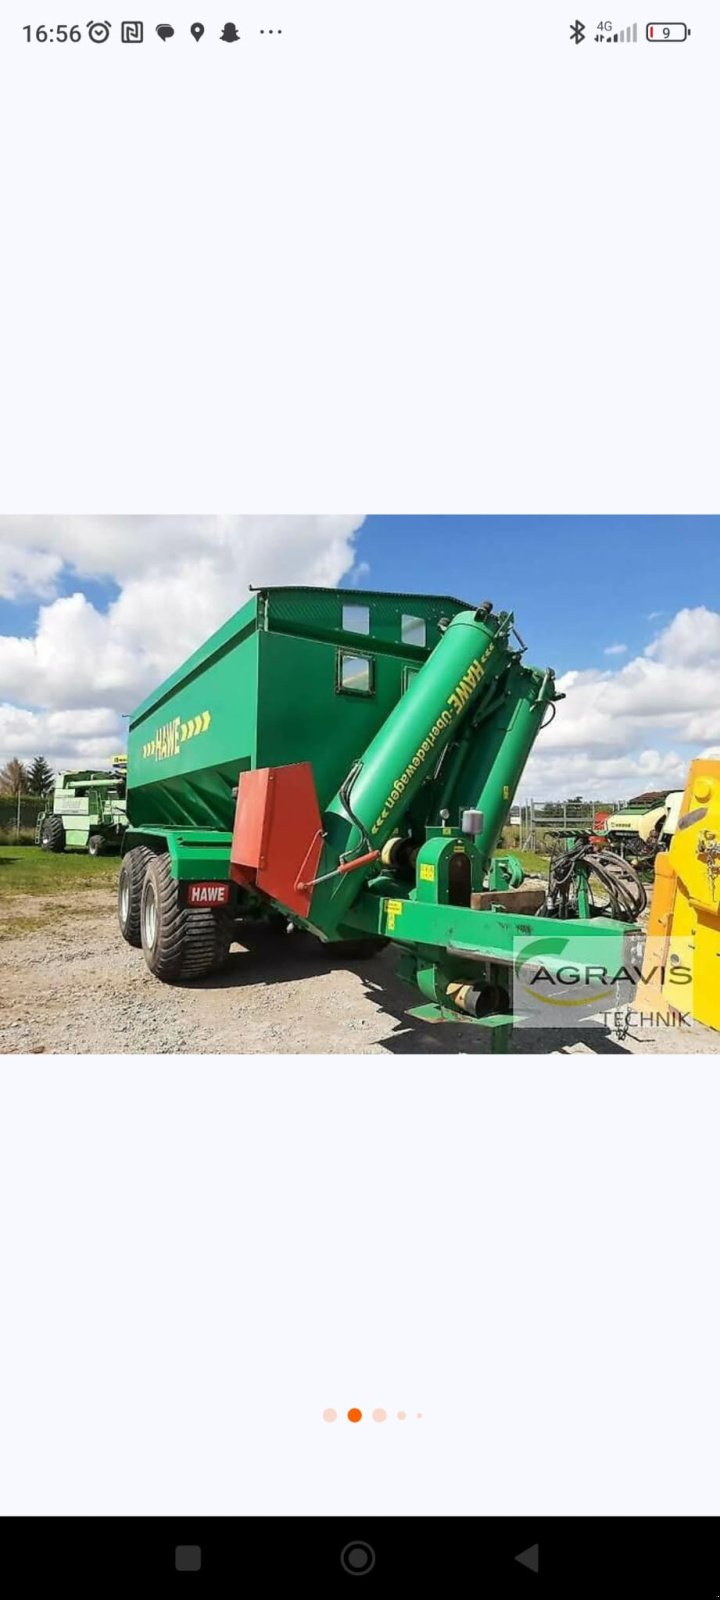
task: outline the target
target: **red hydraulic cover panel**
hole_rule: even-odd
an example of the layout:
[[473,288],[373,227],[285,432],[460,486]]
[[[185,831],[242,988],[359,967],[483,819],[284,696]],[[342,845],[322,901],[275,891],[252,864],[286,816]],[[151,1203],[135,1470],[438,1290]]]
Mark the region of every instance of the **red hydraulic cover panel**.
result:
[[254,887],[299,916],[308,916],[312,890],[298,887],[315,877],[322,848],[322,826],[312,770],[309,762],[243,772],[239,777],[231,856],[230,877],[238,884]]

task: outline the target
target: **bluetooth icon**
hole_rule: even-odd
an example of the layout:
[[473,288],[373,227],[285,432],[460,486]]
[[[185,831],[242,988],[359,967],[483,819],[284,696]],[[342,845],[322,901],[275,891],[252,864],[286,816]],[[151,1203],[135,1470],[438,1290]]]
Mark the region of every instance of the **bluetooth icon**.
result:
[[570,33],[571,41],[577,45],[583,42],[585,34],[585,27],[584,22],[577,20],[570,27]]

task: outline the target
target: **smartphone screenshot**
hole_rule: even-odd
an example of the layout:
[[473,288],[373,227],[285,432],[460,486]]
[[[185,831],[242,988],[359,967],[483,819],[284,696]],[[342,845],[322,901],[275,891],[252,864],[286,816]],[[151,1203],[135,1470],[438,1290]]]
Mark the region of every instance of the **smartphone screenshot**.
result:
[[9,0],[0,19],[1,380],[0,385],[0,1513],[7,1567],[95,1594],[107,1581],[228,1594],[234,1587],[395,1592],[403,1585],[564,1596],[609,1591],[717,1596],[717,1257],[720,1010],[720,531],[716,461],[718,17],[707,0],[677,18],[432,0],[249,0],[100,15]]

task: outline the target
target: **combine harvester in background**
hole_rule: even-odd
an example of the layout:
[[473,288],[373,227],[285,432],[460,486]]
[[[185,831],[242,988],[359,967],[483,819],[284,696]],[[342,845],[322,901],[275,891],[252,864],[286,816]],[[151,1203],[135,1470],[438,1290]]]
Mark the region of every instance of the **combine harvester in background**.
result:
[[660,851],[667,851],[676,828],[683,798],[683,791],[650,791],[635,797],[619,810],[607,814],[599,831],[612,850],[631,863],[637,871],[648,877],[652,876],[655,860]]
[[506,1043],[512,1021],[512,973],[519,941],[545,937],[545,966],[590,956],[599,923],[618,970],[636,947],[634,920],[645,893],[625,864],[599,905],[593,898],[586,850],[575,852],[564,868],[562,890],[525,885],[519,860],[494,854],[532,745],[558,700],[553,672],[527,667],[512,612],[495,613],[489,601],[477,607],[446,597],[299,588],[264,588],[131,715],[127,804],[130,823],[124,842],[118,905],[121,931],[160,980],[175,982],[202,977],[224,964],[239,918],[260,916],[307,929],[340,955],[372,953],[382,942],[397,946],[400,972],[423,1002],[413,1013],[429,1021],[472,1021],[491,1029],[499,1048]]
[[88,770],[62,773],[57,776],[53,789],[47,797],[49,807],[42,811],[37,820],[35,840],[44,850],[55,853],[70,849],[86,850],[92,857],[120,848],[127,823],[125,802],[127,761],[125,756],[120,755],[113,759],[112,770]]

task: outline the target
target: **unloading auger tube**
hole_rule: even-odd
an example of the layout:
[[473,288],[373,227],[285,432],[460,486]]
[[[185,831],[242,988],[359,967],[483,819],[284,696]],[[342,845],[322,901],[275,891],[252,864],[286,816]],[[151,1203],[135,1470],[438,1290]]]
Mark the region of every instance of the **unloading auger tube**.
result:
[[448,625],[439,642],[371,742],[354,765],[323,816],[324,848],[312,905],[312,921],[333,935],[360,893],[387,840],[403,830],[403,821],[424,784],[430,784],[427,812],[433,797],[439,803],[433,782],[445,749],[458,734],[468,718],[492,700],[494,689],[516,655],[508,642],[513,625],[512,612],[495,616],[488,601],[475,611],[459,612]]
[[538,734],[554,714],[554,702],[562,697],[556,690],[554,673],[525,666],[518,655],[514,654],[489,700],[480,704],[466,723],[455,748],[449,751],[441,773],[441,798],[438,804],[447,810],[454,821],[465,807],[472,807],[481,814],[484,823],[475,844],[485,871],[498,847],[519,782]]

